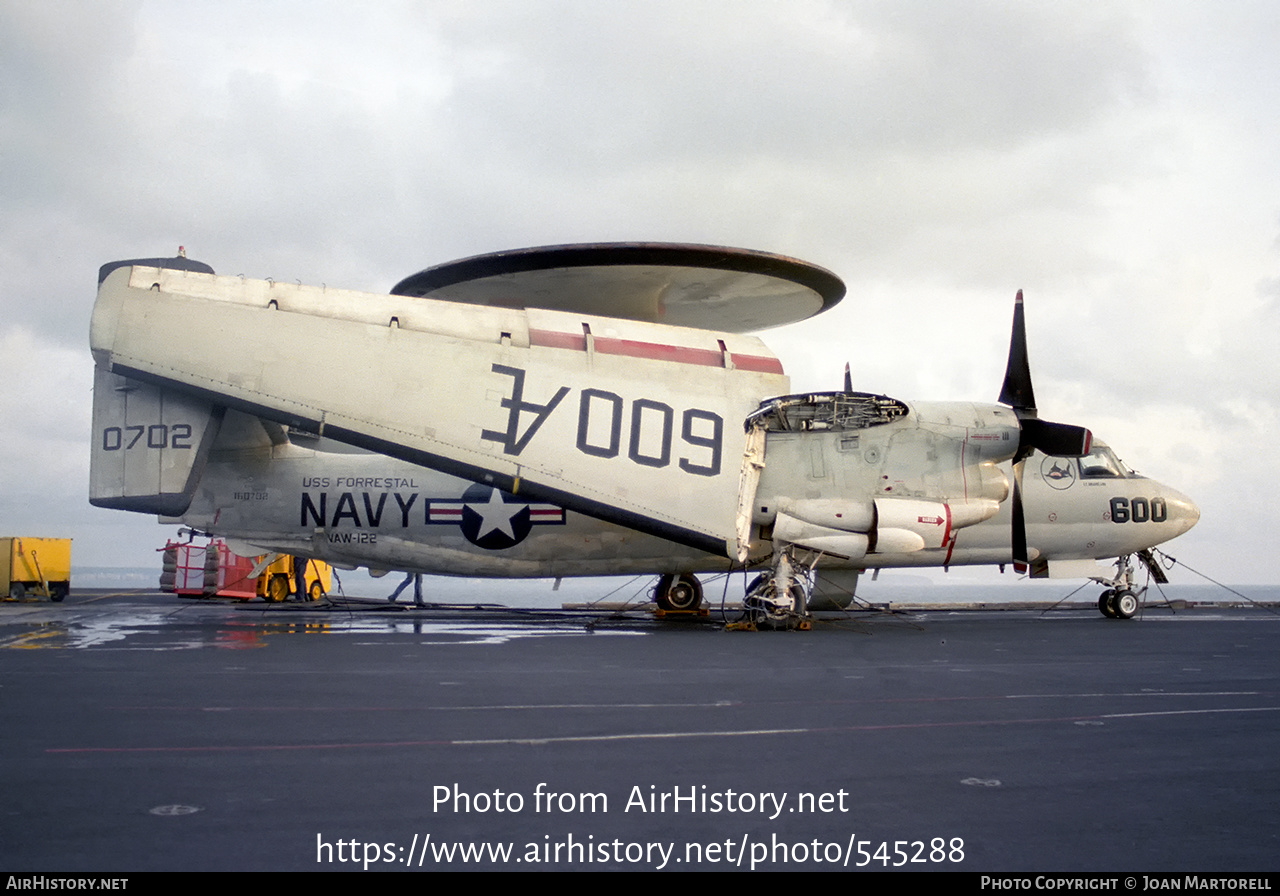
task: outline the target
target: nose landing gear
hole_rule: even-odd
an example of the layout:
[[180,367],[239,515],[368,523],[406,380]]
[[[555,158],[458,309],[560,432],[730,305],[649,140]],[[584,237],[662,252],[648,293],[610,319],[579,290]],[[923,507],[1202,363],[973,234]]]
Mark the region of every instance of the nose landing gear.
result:
[[1139,605],[1138,595],[1127,589],[1120,590],[1108,590],[1103,592],[1099,599],[1098,606],[1103,615],[1109,618],[1129,619],[1136,615]]
[[1108,588],[1099,596],[1098,607],[1101,613],[1108,618],[1123,619],[1132,619],[1141,607],[1141,597],[1146,591],[1145,587],[1134,589],[1134,570],[1127,555],[1117,559],[1115,577],[1109,580],[1097,578],[1093,579]]

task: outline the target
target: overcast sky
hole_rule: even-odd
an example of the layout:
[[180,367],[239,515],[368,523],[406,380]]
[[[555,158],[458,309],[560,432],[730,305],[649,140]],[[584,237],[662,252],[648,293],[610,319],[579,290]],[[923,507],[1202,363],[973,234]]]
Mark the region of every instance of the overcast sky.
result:
[[86,337],[99,264],[112,259],[187,252],[220,272],[382,292],[422,267],[481,252],[574,241],[649,240],[725,244],[793,255],[834,270],[849,286],[844,303],[819,320],[762,334],[786,365],[796,390],[837,388],[847,359],[857,388],[905,398],[995,400],[1003,374],[1013,293],[1025,289],[1035,391],[1043,417],[1090,426],[1132,466],[1185,492],[1202,506],[1201,524],[1166,550],[1219,581],[1275,583],[1280,366],[1280,6],[1273,1],[1211,3],[679,2],[368,2],[113,2],[55,3],[0,0],[0,410],[0,534],[74,535],[77,565],[152,565],[166,534],[151,518],[89,508],[87,494],[91,369]]

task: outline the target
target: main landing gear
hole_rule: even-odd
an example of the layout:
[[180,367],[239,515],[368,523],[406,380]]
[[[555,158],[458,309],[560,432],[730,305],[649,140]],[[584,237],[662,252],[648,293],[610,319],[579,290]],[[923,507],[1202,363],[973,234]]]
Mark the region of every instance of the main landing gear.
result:
[[742,627],[804,630],[809,630],[811,626],[807,608],[807,592],[803,576],[798,574],[792,548],[788,547],[776,555],[773,569],[756,577],[749,585],[743,603],[745,617]]
[[659,609],[665,612],[686,613],[696,612],[701,605],[703,595],[701,583],[694,575],[664,575],[660,577],[655,592],[655,601]]
[[1098,607],[1101,613],[1108,618],[1123,619],[1132,619],[1141,607],[1140,599],[1146,588],[1134,589],[1134,570],[1127,556],[1118,558],[1116,565],[1117,571],[1113,579],[1094,579],[1108,588],[1099,596]]
[[[743,614],[739,621],[729,624],[729,629],[754,630],[761,628],[796,630],[810,630],[811,621],[808,611],[808,587],[811,571],[796,562],[792,545],[774,555],[773,567],[757,575],[748,586],[743,601]],[[659,578],[653,597],[660,615],[706,613],[701,608],[703,595],[701,583],[691,574],[667,574]]]

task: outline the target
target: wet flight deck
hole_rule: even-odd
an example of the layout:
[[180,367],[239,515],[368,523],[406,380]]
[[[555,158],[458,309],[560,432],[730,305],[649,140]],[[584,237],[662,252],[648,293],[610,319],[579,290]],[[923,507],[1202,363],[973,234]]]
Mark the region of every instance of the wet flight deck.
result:
[[378,601],[307,605],[193,601],[168,595],[73,592],[65,603],[0,603],[0,870],[17,871],[204,869],[664,868],[1252,871],[1280,869],[1280,661],[1280,615],[1269,609],[1150,609],[1130,623],[1104,619],[1095,610],[866,613],[825,617],[811,632],[725,632],[718,620],[661,625],[643,614],[397,606]]

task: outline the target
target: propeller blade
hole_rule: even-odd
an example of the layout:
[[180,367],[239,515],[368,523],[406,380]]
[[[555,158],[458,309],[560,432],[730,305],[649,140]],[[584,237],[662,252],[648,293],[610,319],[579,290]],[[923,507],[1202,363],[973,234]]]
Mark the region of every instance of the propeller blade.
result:
[[1091,449],[1092,432],[1087,428],[1069,424],[1056,423],[1035,418],[1021,419],[1020,451],[1033,448],[1047,455],[1067,457],[1081,457],[1087,455]]
[[1024,413],[1031,417],[1037,415],[1029,365],[1023,306],[1023,291],[1018,289],[1015,304],[1008,361],[1003,386],[998,400],[1018,411],[1020,419]]
[[999,401],[1013,408],[1021,426],[1021,432],[1015,462],[1021,462],[1035,450],[1051,456],[1076,457],[1087,455],[1091,449],[1092,433],[1085,427],[1039,420],[1030,373],[1023,304],[1023,294],[1020,289],[1016,296],[1007,366]]
[[844,392],[850,394],[853,392],[850,366],[849,362],[846,362],[844,373]]
[[1029,565],[1024,512],[1022,502],[1021,487],[1023,467],[1023,462],[1017,462],[1014,467],[1013,495],[1011,528],[1012,558],[1016,569],[1020,563],[1024,567]]

